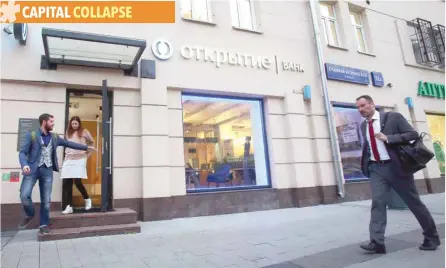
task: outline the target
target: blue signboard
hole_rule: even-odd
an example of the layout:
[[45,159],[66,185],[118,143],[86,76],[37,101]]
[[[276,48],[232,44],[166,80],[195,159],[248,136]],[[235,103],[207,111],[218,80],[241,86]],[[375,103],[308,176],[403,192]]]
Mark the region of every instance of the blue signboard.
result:
[[326,71],[327,79],[334,80],[342,81],[367,85],[370,83],[369,76],[369,71],[353,68],[337,65],[326,63],[325,62],[325,67]]
[[382,73],[378,72],[371,72],[372,80],[372,84],[377,87],[383,87],[384,85],[384,81]]

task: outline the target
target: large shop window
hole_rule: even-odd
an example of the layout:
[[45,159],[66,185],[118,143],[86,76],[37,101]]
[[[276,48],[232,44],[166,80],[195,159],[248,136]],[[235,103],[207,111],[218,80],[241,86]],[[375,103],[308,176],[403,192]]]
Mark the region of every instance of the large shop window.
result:
[[430,135],[431,135],[437,161],[439,166],[440,172],[443,176],[445,173],[445,158],[444,154],[445,138],[445,115],[427,114],[427,118],[429,129]]
[[262,100],[226,98],[210,96],[182,95],[184,144],[186,182],[187,192],[214,190],[220,190],[236,188],[270,187],[269,173],[267,159],[267,149],[264,129]]
[[334,107],[334,112],[339,146],[341,154],[341,160],[343,167],[344,178],[346,182],[362,180],[368,179],[362,174],[361,167],[362,146],[364,141],[361,130],[361,125],[364,119],[357,110],[356,108],[348,107]]

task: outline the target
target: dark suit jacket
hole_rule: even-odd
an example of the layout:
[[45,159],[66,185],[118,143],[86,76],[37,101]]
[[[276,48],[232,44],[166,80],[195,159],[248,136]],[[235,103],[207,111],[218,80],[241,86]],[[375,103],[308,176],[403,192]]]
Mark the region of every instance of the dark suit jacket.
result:
[[[384,123],[384,117],[386,113],[382,112],[380,114],[381,132],[387,136],[388,140],[385,144],[391,160],[392,168],[396,176],[403,177],[413,177],[412,173],[406,172],[403,165],[399,159],[396,150],[396,145],[407,143],[418,138],[418,134],[401,114],[396,112],[388,112],[386,121]],[[370,151],[369,144],[366,137],[367,123],[365,120],[361,126],[362,133],[364,138],[364,143],[362,151],[362,155],[361,166],[363,174],[368,178],[370,175],[369,168]]]
[[[31,136],[31,132],[27,134],[25,142],[19,153],[19,160],[22,170],[24,166],[29,166],[31,170],[31,175],[37,171],[41,153],[42,146],[40,141],[41,133],[40,129],[36,131],[36,139],[33,141]],[[88,148],[88,146],[68,141],[57,136],[57,139],[53,139],[51,135],[53,144],[52,159],[52,168],[55,172],[59,172],[57,153],[56,148],[60,146],[68,147],[73,149],[86,151]]]

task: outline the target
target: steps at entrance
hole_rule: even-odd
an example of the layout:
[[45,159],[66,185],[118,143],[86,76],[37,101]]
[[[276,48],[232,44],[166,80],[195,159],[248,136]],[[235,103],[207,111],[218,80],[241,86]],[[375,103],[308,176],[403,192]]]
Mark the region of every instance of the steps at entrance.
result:
[[114,211],[104,212],[79,213],[67,214],[63,214],[59,211],[51,212],[50,217],[50,228],[53,229],[69,228],[86,227],[97,226],[110,225],[123,224],[136,223],[137,219],[137,214],[135,211],[128,208],[118,208]]
[[38,234],[38,241],[45,241],[78,238],[85,237],[109,235],[133,233],[140,233],[140,227],[137,221],[137,214],[135,211],[128,208],[119,208],[114,211],[104,212],[89,212],[83,213],[63,214],[59,211],[51,212],[50,217],[50,225],[51,233],[47,235]]
[[52,229],[50,234],[46,235],[42,235],[39,231],[38,236],[38,241],[47,241],[78,238],[98,236],[113,235],[135,233],[140,233],[140,228],[139,224],[135,223],[129,224],[108,225],[104,226],[92,226],[76,228],[72,228]]

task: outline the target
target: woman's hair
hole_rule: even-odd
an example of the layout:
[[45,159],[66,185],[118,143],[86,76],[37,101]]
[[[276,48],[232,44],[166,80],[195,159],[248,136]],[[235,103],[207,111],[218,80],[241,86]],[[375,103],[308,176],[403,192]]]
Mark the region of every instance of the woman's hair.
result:
[[[67,132],[66,133],[66,137],[68,138],[72,137],[75,132],[77,132],[78,136],[81,137],[83,132],[83,130],[81,120],[78,116],[73,116],[70,120],[68,126]],[[73,129],[72,124],[73,121],[77,121],[79,125],[78,129],[76,130]]]

